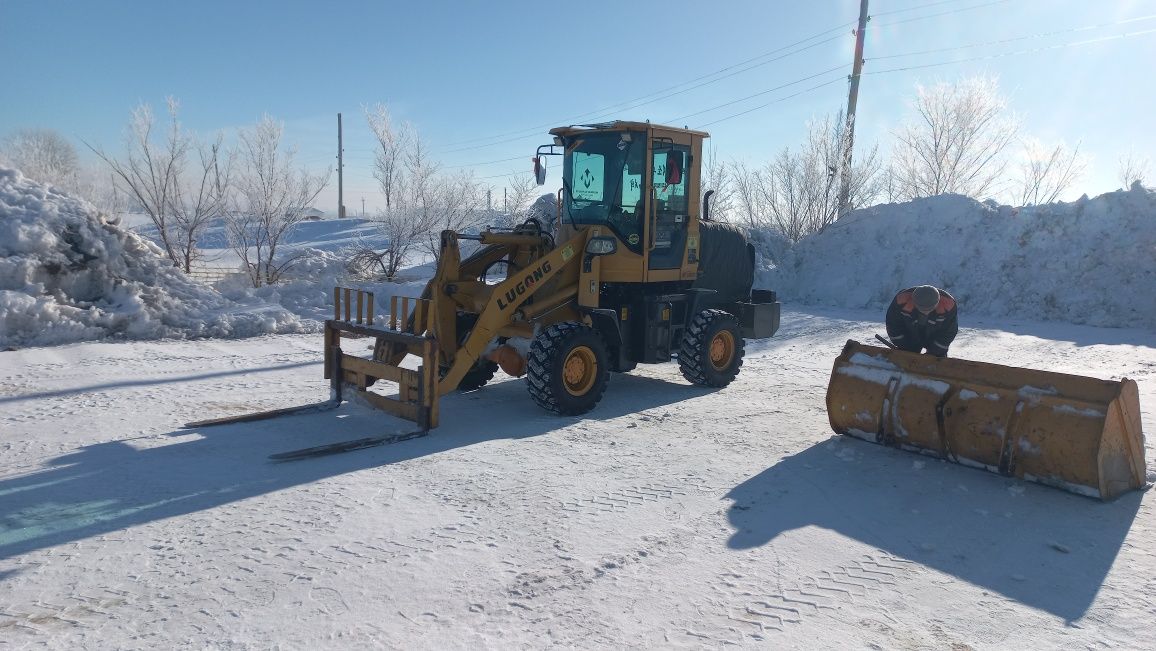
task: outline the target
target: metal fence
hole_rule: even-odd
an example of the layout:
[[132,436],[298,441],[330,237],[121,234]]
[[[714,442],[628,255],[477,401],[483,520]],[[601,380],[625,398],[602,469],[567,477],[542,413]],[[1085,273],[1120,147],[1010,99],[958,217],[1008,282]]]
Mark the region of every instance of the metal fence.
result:
[[185,275],[200,282],[211,285],[219,282],[230,276],[241,273],[238,269],[231,267],[195,266]]

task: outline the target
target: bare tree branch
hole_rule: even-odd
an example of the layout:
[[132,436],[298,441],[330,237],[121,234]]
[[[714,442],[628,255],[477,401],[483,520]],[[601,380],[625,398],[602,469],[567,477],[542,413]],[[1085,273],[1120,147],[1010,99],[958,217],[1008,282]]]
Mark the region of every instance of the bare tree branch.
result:
[[994,193],[1007,164],[1004,154],[1019,129],[1018,119],[1009,115],[995,79],[979,77],[952,84],[940,83],[930,88],[919,86],[912,106],[915,118],[896,131],[897,144],[894,150],[889,184],[896,185],[898,197],[904,199],[954,193],[981,198]]
[[1118,172],[1118,178],[1123,185],[1123,189],[1128,189],[1137,184],[1143,185],[1150,175],[1150,158],[1138,156],[1134,150],[1119,159]]
[[1031,139],[1024,142],[1024,158],[1019,166],[1020,175],[1017,181],[1017,191],[1015,198],[1020,206],[1045,204],[1054,202],[1082,176],[1086,167],[1086,159],[1079,154],[1079,144],[1069,151],[1062,142],[1049,149],[1037,140]]
[[237,208],[227,219],[227,228],[234,251],[241,257],[254,287],[275,283],[296,260],[296,255],[278,259],[278,249],[286,234],[304,218],[308,208],[328,182],[332,169],[321,175],[313,175],[303,169],[294,169],[295,149],[282,147],[283,125],[266,114],[254,127],[240,132],[239,169],[236,175]]

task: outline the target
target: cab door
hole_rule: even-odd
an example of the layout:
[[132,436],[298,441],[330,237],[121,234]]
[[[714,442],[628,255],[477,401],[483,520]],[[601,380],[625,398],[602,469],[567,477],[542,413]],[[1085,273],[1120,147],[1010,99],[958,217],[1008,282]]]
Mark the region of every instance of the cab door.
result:
[[[686,251],[691,205],[688,190],[691,186],[691,147],[689,142],[681,143],[664,136],[651,139],[651,177],[646,238],[648,263],[648,280],[667,280],[668,274],[654,274],[649,271],[679,270],[682,266]],[[676,275],[669,279],[678,279]]]

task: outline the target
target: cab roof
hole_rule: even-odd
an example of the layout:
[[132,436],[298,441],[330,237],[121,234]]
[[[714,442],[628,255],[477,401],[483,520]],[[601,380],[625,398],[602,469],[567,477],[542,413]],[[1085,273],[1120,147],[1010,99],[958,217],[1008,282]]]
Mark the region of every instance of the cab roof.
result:
[[687,129],[647,122],[620,121],[616,120],[602,123],[571,125],[552,129],[548,132],[552,135],[567,137],[571,135],[593,131],[629,131],[648,130],[686,133],[704,138],[710,137],[708,132]]

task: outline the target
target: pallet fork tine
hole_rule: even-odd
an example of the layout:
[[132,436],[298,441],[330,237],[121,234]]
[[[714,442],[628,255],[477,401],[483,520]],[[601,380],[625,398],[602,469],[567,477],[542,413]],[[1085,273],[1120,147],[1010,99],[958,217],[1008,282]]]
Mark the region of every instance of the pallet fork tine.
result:
[[[320,456],[409,440],[427,435],[438,419],[437,342],[433,337],[417,333],[403,314],[399,322],[392,313],[389,320],[394,327],[374,324],[373,310],[374,298],[372,293],[348,288],[334,288],[334,319],[325,322],[325,354],[324,375],[331,383],[331,399],[322,402],[187,423],[184,428],[198,428],[269,419],[278,417],[331,410],[341,405],[348,391],[360,402],[416,423],[420,429],[407,433],[365,438],[274,454],[269,458],[280,461]],[[340,342],[343,335],[354,338],[374,338],[377,343],[374,348],[394,347],[403,354],[412,353],[422,358],[422,365],[417,370],[404,368],[390,360],[361,358],[343,353]],[[399,395],[394,398],[366,390],[379,379],[398,383]],[[426,300],[405,298],[403,304],[407,309],[411,299],[418,308],[430,309]]]

